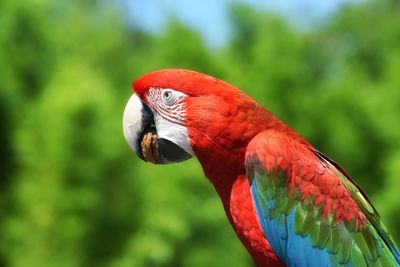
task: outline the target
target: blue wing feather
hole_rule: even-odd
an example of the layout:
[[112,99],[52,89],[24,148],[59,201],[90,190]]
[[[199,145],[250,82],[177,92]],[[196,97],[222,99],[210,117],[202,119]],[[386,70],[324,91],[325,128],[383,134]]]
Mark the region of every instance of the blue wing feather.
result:
[[[295,218],[295,209],[287,216],[283,214],[279,215],[280,223],[278,220],[269,218],[268,212],[275,206],[274,200],[269,199],[267,204],[261,204],[260,194],[258,194],[257,179],[254,179],[251,187],[252,195],[256,211],[266,237],[279,258],[289,266],[306,267],[315,267],[332,266],[330,255],[326,249],[313,248],[310,236],[302,237],[299,235],[295,234],[294,228]],[[283,219],[285,223],[281,223]]]

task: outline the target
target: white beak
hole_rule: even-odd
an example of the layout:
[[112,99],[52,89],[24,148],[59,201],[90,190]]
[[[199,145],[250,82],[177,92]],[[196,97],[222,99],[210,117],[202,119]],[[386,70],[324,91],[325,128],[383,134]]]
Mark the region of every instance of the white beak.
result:
[[123,128],[124,136],[127,142],[132,149],[138,154],[140,150],[137,141],[141,132],[142,128],[142,113],[143,105],[139,97],[134,93],[130,98],[125,108],[123,116]]

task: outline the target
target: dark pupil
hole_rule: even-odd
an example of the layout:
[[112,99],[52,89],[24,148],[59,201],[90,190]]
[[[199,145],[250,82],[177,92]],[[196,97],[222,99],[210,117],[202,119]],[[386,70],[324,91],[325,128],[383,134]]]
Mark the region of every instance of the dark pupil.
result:
[[171,93],[169,92],[165,92],[164,94],[164,98],[168,99],[169,97],[170,99]]

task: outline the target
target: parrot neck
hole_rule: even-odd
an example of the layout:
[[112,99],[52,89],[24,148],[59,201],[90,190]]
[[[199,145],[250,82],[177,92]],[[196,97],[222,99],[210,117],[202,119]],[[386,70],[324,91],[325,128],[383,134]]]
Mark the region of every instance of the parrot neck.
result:
[[225,151],[222,147],[213,145],[209,140],[203,140],[203,142],[210,142],[210,146],[214,147],[214,151],[210,152],[206,150],[194,150],[197,157],[201,164],[206,177],[208,177],[211,182],[225,205],[229,199],[231,191],[232,186],[234,182],[239,175],[245,175],[246,171],[245,170],[244,160],[245,152],[245,147],[235,149],[231,151]]
[[[240,148],[228,154],[230,159],[223,159],[214,154],[215,157],[209,158],[210,154],[206,155],[197,155],[203,167],[205,174],[213,184],[222,201],[225,212],[229,221],[237,235],[252,257],[258,267],[271,266],[281,267],[285,266],[279,259],[266,239],[263,232],[256,215],[251,196],[250,184],[245,171],[244,160],[245,148]],[[220,156],[228,156],[224,151],[219,151]]]

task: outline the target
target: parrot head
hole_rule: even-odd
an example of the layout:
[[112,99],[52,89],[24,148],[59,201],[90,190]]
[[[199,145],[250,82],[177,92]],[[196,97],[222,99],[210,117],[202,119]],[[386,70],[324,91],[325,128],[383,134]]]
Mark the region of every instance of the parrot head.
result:
[[253,100],[237,88],[219,79],[200,73],[188,70],[178,69],[168,69],[152,72],[141,77],[132,85],[134,93],[128,101],[123,118],[123,128],[126,141],[141,159],[158,164],[180,162],[195,156],[203,163],[216,162],[221,159],[234,161],[236,159],[243,161],[246,146],[248,142],[270,122],[279,120],[268,120],[272,115]]
[[133,87],[134,93],[130,98],[126,106],[123,117],[123,127],[125,139],[130,146],[142,160],[151,162],[155,164],[161,164],[179,162],[192,157],[193,153],[190,143],[187,130],[185,126],[185,112],[184,107],[187,96],[185,93],[173,89],[170,84],[165,83],[165,79],[161,77],[163,72],[155,72],[144,76],[134,82]]

